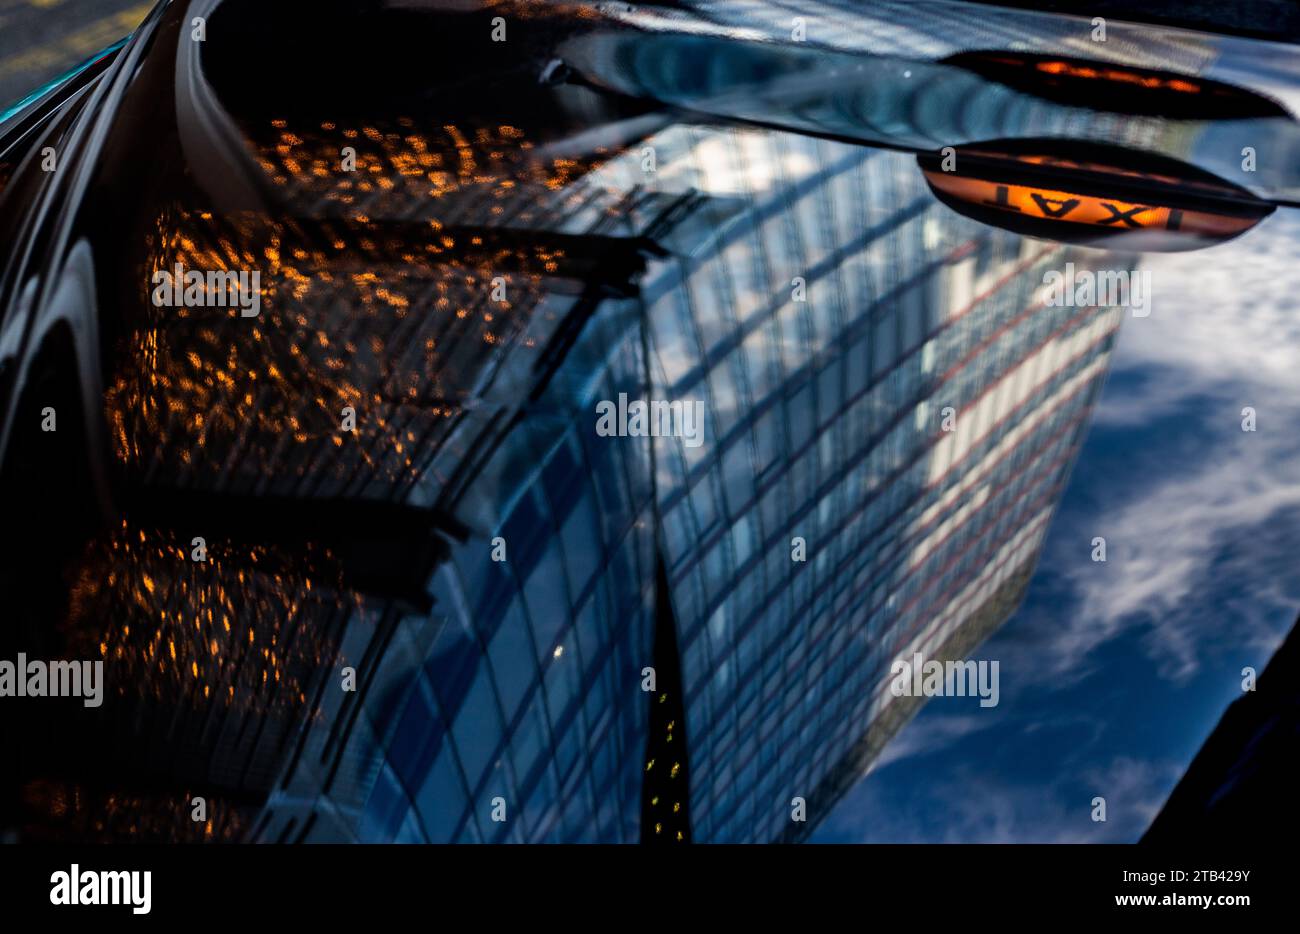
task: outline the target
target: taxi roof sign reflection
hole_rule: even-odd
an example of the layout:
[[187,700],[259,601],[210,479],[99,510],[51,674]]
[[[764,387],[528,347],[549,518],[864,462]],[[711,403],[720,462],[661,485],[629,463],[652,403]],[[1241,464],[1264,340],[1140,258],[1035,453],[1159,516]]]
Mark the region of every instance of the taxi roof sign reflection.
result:
[[1159,235],[1143,237],[1143,249],[1186,251],[1229,239],[1249,230],[1274,208],[1245,190],[1188,165],[1181,169],[1165,157],[1152,157],[1153,165],[1147,169],[1140,167],[1142,154],[1129,153],[1117,162],[1108,162],[1095,153],[1066,158],[1047,151],[1023,150],[1024,143],[1014,144],[1021,152],[999,152],[996,144],[984,144],[967,151],[957,151],[950,164],[932,153],[917,157],[925,179],[937,197],[958,212],[986,223],[1040,238],[1086,243],[1139,232]]

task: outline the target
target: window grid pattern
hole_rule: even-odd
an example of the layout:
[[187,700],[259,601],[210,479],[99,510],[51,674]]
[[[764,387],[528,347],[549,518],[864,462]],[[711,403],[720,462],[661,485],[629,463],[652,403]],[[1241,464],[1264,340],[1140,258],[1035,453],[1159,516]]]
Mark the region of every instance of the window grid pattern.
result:
[[[679,628],[692,765],[691,807],[697,841],[775,840],[789,823],[791,797],[809,797],[883,710],[877,691],[895,652],[919,644],[935,652],[998,582],[1034,555],[1036,542],[1015,537],[1050,511],[1067,475],[1118,316],[1107,309],[1042,308],[1035,285],[1063,250],[1047,248],[1023,257],[1017,238],[978,227],[935,208],[907,158],[781,134],[765,134],[772,184],[731,192],[747,202],[749,215],[734,210],[678,249],[673,290],[648,288],[654,398],[706,400],[705,444],[692,450],[669,438],[656,446],[662,540]],[[665,164],[731,154],[730,180],[747,178],[739,164],[755,147],[740,131],[698,129],[681,150],[658,146]],[[978,421],[956,460],[938,471],[941,413],[946,408]],[[957,302],[954,269],[970,254],[981,294]],[[782,172],[790,165],[823,181],[806,189]],[[978,405],[1000,386],[1014,405]],[[807,562],[790,559],[795,535],[807,541]],[[767,304],[752,298],[753,282],[770,284]],[[804,302],[791,295],[795,276],[804,279]],[[686,177],[705,178],[711,167],[696,165]],[[851,243],[863,231],[874,232],[869,243]]]
[[[637,375],[645,370],[639,329],[611,325],[593,325],[572,355],[599,367],[584,375],[581,404],[575,409],[567,394],[575,385],[563,379],[506,433],[478,482],[507,507],[491,528],[454,547],[432,583],[441,626],[417,677],[398,679],[401,695],[378,712],[374,726],[381,766],[365,808],[362,839],[451,842],[632,842],[639,838],[640,763],[646,732],[646,703],[639,686],[653,631],[654,523],[648,440],[597,438],[590,400],[642,393]],[[490,540],[499,535],[507,544],[506,561],[493,561]]]

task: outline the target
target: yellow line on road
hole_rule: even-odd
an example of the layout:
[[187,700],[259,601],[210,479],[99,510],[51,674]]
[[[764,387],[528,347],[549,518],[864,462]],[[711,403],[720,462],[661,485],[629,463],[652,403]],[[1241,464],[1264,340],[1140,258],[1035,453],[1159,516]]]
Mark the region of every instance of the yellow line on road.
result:
[[5,77],[27,73],[38,75],[50,75],[77,64],[133,31],[153,7],[153,3],[144,3],[94,22],[53,42],[34,48],[0,62],[0,75]]

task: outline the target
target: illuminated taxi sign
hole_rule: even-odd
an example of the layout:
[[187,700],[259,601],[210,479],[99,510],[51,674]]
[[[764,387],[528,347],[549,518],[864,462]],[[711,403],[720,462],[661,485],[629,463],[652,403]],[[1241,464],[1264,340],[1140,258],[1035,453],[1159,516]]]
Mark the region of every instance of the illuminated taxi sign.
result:
[[[1070,157],[1024,148],[1026,141],[1003,141],[1002,146],[1023,148],[1021,152],[998,151],[997,144],[984,144],[957,153],[949,172],[936,154],[922,154],[918,158],[924,177],[938,199],[963,215],[1026,235],[1071,242],[1089,243],[1126,235],[1143,234],[1142,250],[1189,250],[1228,239],[1248,230],[1274,208],[1242,189],[1199,170],[1162,157],[1129,152],[1111,153],[1104,149],[1054,141],[1089,154]],[[1110,154],[1118,161],[1104,160]]]
[[1138,203],[1059,190],[962,178],[948,173],[926,171],[925,175],[931,186],[957,199],[1006,212],[1012,212],[1047,221],[1115,228],[1119,230],[1153,229],[1220,236],[1239,233],[1254,225],[1258,219],[1225,216],[1164,206]]

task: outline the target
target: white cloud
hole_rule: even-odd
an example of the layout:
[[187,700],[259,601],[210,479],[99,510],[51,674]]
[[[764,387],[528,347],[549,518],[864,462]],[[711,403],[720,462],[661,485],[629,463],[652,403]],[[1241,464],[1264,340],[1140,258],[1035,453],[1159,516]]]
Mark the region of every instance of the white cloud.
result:
[[[1065,575],[1079,600],[1079,612],[1062,619],[1043,676],[1082,675],[1081,658],[1137,622],[1155,625],[1146,647],[1167,677],[1186,678],[1194,673],[1212,621],[1228,630],[1222,634],[1244,648],[1273,647],[1290,617],[1278,619],[1267,612],[1277,603],[1300,605],[1300,589],[1285,587],[1262,562],[1271,556],[1251,553],[1258,530],[1299,505],[1300,416],[1300,264],[1295,263],[1300,221],[1296,214],[1276,215],[1237,241],[1193,253],[1163,255],[1149,260],[1155,292],[1152,316],[1127,320],[1121,330],[1111,377],[1094,417],[1099,428],[1151,426],[1147,445],[1134,447],[1124,469],[1113,476],[1088,475],[1085,463],[1072,484],[1092,492],[1100,506],[1087,528],[1054,529],[1044,561]],[[1228,620],[1206,621],[1203,601],[1213,575],[1223,587],[1247,587],[1268,598]],[[1092,563],[1088,544],[1095,535],[1107,538],[1107,563]],[[1241,409],[1249,405],[1257,411],[1257,432],[1241,431]],[[1230,577],[1214,563],[1233,550],[1243,552]],[[1171,426],[1187,433],[1177,440],[1162,436]]]
[[[1150,762],[1119,756],[1102,766],[1080,771],[1063,762],[1053,783],[1019,782],[1001,774],[987,774],[974,763],[963,762],[943,777],[927,775],[914,781],[864,782],[854,792],[848,807],[839,807],[819,833],[818,839],[889,843],[1082,843],[1133,842],[1148,828],[1182,771],[1172,762]],[[1106,798],[1106,822],[1093,821],[1093,800],[1097,795]]]

